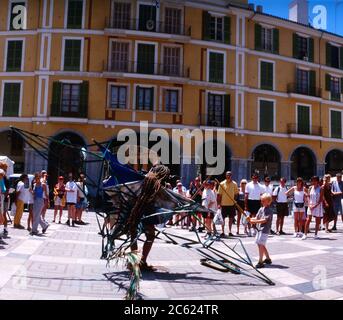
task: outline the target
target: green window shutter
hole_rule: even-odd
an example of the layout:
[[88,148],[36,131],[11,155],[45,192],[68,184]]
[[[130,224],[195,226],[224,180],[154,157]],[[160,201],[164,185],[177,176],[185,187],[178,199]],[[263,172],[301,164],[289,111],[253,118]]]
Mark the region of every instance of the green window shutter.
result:
[[340,47],[339,50],[339,65],[340,69],[343,69],[343,47]]
[[231,18],[226,16],[225,18],[224,16],[224,42],[228,44],[230,44],[231,40],[230,38],[231,34]]
[[210,82],[223,83],[224,77],[224,55],[220,53],[218,53],[210,52],[209,59],[209,80]]
[[20,92],[21,84],[19,83],[5,83],[4,85],[3,102],[3,116],[12,117],[17,117],[19,114]]
[[136,97],[135,106],[136,110],[139,110],[139,95],[140,87],[138,86],[136,86]]
[[268,90],[273,90],[273,65],[274,64],[262,61],[261,62],[261,67],[260,65],[261,75],[260,73],[261,78],[260,81],[261,85],[261,89]]
[[331,113],[331,136],[332,138],[341,139],[342,137],[342,115],[340,111],[336,111],[332,110]]
[[279,52],[279,30],[277,29],[273,29],[273,53],[278,54]]
[[261,25],[260,25],[256,23],[255,26],[255,50],[261,50],[262,48],[262,29]]
[[260,125],[260,131],[267,132],[273,132],[274,130],[274,106],[273,102],[261,100],[260,103],[260,117],[259,121]]
[[151,110],[155,109],[154,108],[154,88],[151,88],[149,89],[150,91],[151,98],[149,108]]
[[203,11],[202,28],[202,32],[203,30],[202,36],[203,40],[209,40],[211,39],[210,32],[210,20],[211,16],[210,15],[207,11]]
[[341,92],[343,95],[343,76],[341,79]]
[[325,85],[326,91],[331,91],[331,76],[328,74],[326,74],[325,79]]
[[80,86],[80,109],[79,107],[80,117],[88,118],[88,110],[89,92],[89,81],[83,81],[81,85]]
[[137,71],[138,73],[149,74],[154,74],[155,68],[155,45],[147,44],[138,44],[137,63]]
[[64,64],[64,71],[80,71],[81,51],[81,40],[65,40]]
[[316,72],[312,70],[310,71],[309,72],[309,91],[310,95],[315,96],[316,96]]
[[310,134],[310,108],[306,106],[304,106],[298,105],[297,110],[297,118],[298,122],[297,131],[299,134]]
[[230,119],[230,95],[224,95],[224,127],[225,127],[229,128],[233,126],[232,125]]
[[326,46],[326,64],[327,66],[331,66],[332,65],[331,56],[331,51],[332,47],[327,41]]
[[21,71],[22,49],[23,51],[23,41],[21,40],[19,41],[8,41],[7,44],[7,53],[6,70],[7,72],[20,71]]
[[297,59],[299,58],[299,46],[298,35],[295,33],[293,33],[293,57]]
[[69,0],[68,3],[67,25],[67,28],[77,29],[81,29],[82,27],[83,6],[83,1],[81,0]]
[[61,106],[62,88],[62,83],[57,81],[55,82],[53,82],[52,101],[51,110],[51,116],[60,116],[61,112]]
[[308,53],[308,57],[310,62],[314,62],[314,40],[313,38],[309,38],[308,47],[309,45],[308,50],[309,50]]

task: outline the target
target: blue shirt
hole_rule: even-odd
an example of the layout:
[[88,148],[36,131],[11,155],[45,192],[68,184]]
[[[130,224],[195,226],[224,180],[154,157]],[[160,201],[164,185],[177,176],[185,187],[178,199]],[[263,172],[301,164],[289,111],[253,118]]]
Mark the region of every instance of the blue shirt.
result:
[[6,193],[6,188],[4,180],[5,179],[1,179],[0,182],[0,189],[1,193]]

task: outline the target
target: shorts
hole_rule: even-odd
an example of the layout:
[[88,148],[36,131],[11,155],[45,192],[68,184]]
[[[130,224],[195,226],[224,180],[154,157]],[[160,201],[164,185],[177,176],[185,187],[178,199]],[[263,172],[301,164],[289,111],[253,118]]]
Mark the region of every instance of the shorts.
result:
[[76,203],[70,202],[65,203],[68,205],[66,206],[69,206],[74,205],[75,207]]
[[339,198],[339,200],[334,200],[333,203],[333,208],[336,215],[341,215],[342,213],[342,202]]
[[293,203],[292,211],[295,212],[300,212],[305,213],[305,206],[304,206],[301,208],[296,207],[295,203]]
[[76,206],[77,209],[81,209],[83,210],[87,208],[87,202],[83,199],[77,203]]
[[63,202],[64,202],[62,198],[61,200],[61,198],[57,196],[54,201],[54,205],[57,206],[63,206]]
[[266,245],[267,240],[268,238],[268,234],[263,233],[260,231],[258,231],[255,238],[255,243],[259,245]]
[[285,203],[277,203],[276,206],[277,211],[277,215],[281,217],[284,217],[289,215],[288,203],[287,202]]
[[248,211],[253,214],[257,214],[261,206],[261,201],[259,200],[248,200]]
[[225,219],[227,217],[231,219],[235,218],[236,212],[235,206],[222,206],[221,210],[223,219]]

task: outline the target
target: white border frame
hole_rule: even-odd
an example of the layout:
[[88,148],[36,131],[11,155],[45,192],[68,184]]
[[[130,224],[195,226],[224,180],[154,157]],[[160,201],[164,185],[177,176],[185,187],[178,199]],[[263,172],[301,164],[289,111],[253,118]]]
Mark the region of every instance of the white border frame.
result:
[[273,131],[268,133],[273,133],[277,132],[276,129],[276,103],[277,103],[276,99],[265,98],[263,97],[258,97],[257,102],[257,131],[260,132],[267,132],[265,131],[261,131],[260,128],[260,105],[261,101],[265,101],[272,102],[273,104]]
[[[42,24],[42,28],[52,28],[53,24],[53,14],[54,0],[48,0],[44,0],[43,7],[43,13]],[[47,8],[48,2],[49,1],[49,12],[47,12]],[[47,16],[48,14],[48,18],[47,20]],[[48,25],[47,23],[48,20]]]
[[[40,59],[40,65],[39,69],[42,70],[46,71],[50,70],[50,66],[51,50],[51,33],[43,33],[41,37]],[[45,47],[45,43],[47,39],[47,46],[46,63],[44,66]]]
[[296,106],[295,120],[296,128],[296,134],[301,134],[299,133],[298,132],[298,106],[302,106],[310,108],[309,109],[309,118],[310,116],[309,123],[309,127],[310,125],[309,131],[309,135],[313,134],[312,133],[312,105],[310,104],[302,103],[298,103],[297,101]]
[[[4,60],[3,71],[6,72],[7,66],[7,62],[8,46],[8,42],[11,41],[21,41],[23,42],[22,47],[21,67],[20,71],[13,71],[16,72],[22,72],[24,71],[25,57],[25,50],[26,46],[25,44],[26,38],[6,38],[5,41],[6,41],[5,46],[5,51]],[[8,73],[13,73],[10,71],[8,71]]]
[[0,114],[1,118],[3,116],[4,98],[4,88],[6,83],[19,83],[20,85],[20,95],[19,102],[18,117],[20,117],[22,116],[22,112],[23,94],[23,90],[24,80],[3,80],[1,86],[1,90],[0,109]]
[[[134,88],[133,93],[134,91],[133,99],[132,104],[133,102],[132,109],[135,112],[156,112],[157,101],[158,96],[157,95],[157,85],[153,85],[145,84],[134,83]],[[136,109],[136,101],[137,91],[137,87],[152,88],[154,89],[154,100],[153,109],[151,110],[142,110]]]
[[263,89],[261,87],[261,63],[264,62],[273,64],[273,80],[272,91],[275,91],[275,85],[276,81],[275,77],[276,73],[275,71],[276,67],[276,62],[272,60],[269,60],[261,58],[259,59],[258,60],[258,87],[260,90],[264,90],[269,91],[271,90]]
[[[68,30],[75,30],[73,29],[67,28],[68,13],[69,1],[70,0],[65,0],[64,13],[64,28]],[[83,2],[83,6],[82,11],[83,9],[82,16],[82,22],[81,29],[85,29],[85,25],[86,11],[86,0],[82,0]],[[79,29],[80,28],[76,29],[79,30]],[[60,2],[62,2],[61,0]]]
[[331,111],[333,111],[340,112],[341,114],[341,135],[340,139],[343,139],[343,111],[342,109],[330,108],[329,109],[329,134],[330,138],[334,139],[338,139],[337,138],[333,138],[332,136],[331,125]]
[[[183,107],[182,100],[182,95],[183,89],[182,87],[164,86],[160,86],[159,99],[159,106],[157,111],[162,112],[166,114],[181,114],[182,112]],[[163,95],[165,90],[171,90],[178,91],[178,111],[176,112],[166,111],[165,109],[165,105],[163,105]]]
[[[227,52],[222,50],[207,49],[206,66],[206,81],[210,83],[217,83],[215,82],[210,82],[209,79],[210,60],[210,53],[218,53],[223,54],[223,60],[224,58],[223,65],[223,84],[226,84],[227,78]],[[218,84],[220,84],[219,82]]]
[[[7,25],[6,27],[7,31],[13,32],[13,30],[10,29],[10,23],[11,11],[11,7],[12,3],[24,2],[25,4],[26,11],[28,14],[28,1],[26,0],[8,0],[7,20]],[[26,28],[27,30],[28,17],[27,15],[26,20]],[[21,32],[24,30],[14,30],[14,31]]]
[[[121,83],[110,81],[112,82],[108,82],[107,87],[107,97],[106,110],[113,111],[117,111],[115,110],[122,111],[131,110],[130,107],[130,97],[131,97],[130,93],[131,85],[128,83]],[[124,109],[118,108],[111,108],[110,106],[111,86],[125,87],[127,88],[126,99],[126,105]]]
[[[61,71],[66,72],[83,72],[84,53],[84,42],[85,38],[83,37],[75,37],[64,36],[62,39],[61,64]],[[81,40],[81,46],[80,65],[80,70],[76,71],[65,71],[64,68],[65,50],[65,41],[67,40]]]
[[108,68],[110,72],[112,66],[111,64],[112,46],[113,42],[128,43],[129,43],[129,49],[128,55],[129,59],[128,64],[129,62],[129,67],[128,74],[131,70],[130,69],[130,63],[133,61],[132,56],[132,45],[133,41],[131,40],[119,38],[110,38],[109,41],[109,45],[108,62]]
[[134,72],[137,73],[137,69],[138,53],[138,45],[141,44],[155,45],[154,58],[154,74],[152,75],[156,75],[157,71],[158,63],[158,47],[159,43],[158,42],[142,41],[138,40],[140,41],[135,41],[134,56],[134,64],[135,64],[134,68]]

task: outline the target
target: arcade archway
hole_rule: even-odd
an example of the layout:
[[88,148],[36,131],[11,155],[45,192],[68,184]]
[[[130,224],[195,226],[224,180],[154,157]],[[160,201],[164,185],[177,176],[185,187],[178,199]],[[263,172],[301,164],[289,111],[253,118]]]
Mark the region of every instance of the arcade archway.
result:
[[263,144],[255,148],[252,154],[252,160],[253,160],[251,168],[252,172],[259,172],[260,178],[265,178],[263,177],[269,176],[273,180],[279,180],[281,173],[281,157],[279,152],[276,148],[271,145],[267,144]]
[[336,175],[337,173],[342,172],[343,168],[343,151],[336,149],[334,149],[328,153],[325,159],[326,166],[325,167],[325,172],[332,175]]
[[310,178],[316,174],[316,158],[312,151],[309,148],[305,147],[298,147],[293,153],[291,157],[291,179],[294,180],[298,178],[296,177],[301,177],[306,180],[310,180]]
[[10,130],[5,130],[7,131],[0,132],[0,155],[8,157],[15,162],[14,169],[14,173],[24,173],[25,169],[25,153],[24,149],[25,143],[23,139],[19,134],[15,132]]

